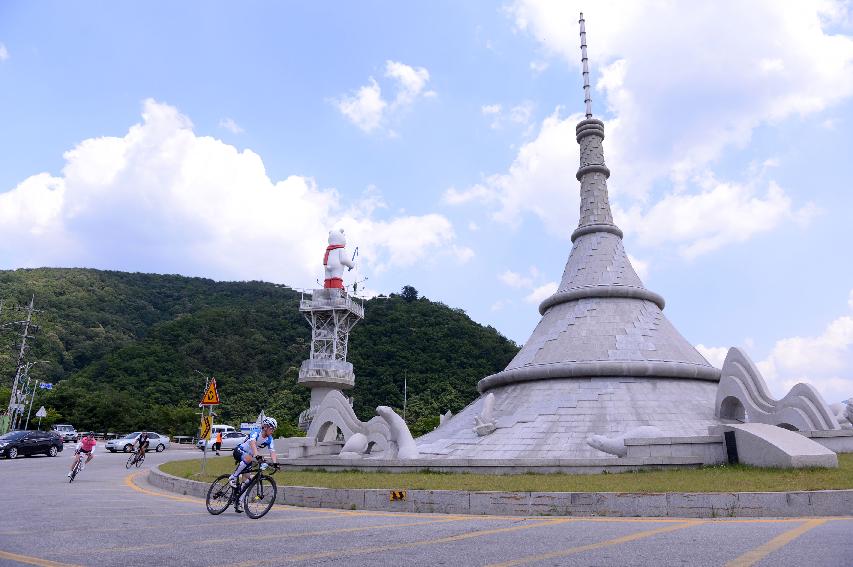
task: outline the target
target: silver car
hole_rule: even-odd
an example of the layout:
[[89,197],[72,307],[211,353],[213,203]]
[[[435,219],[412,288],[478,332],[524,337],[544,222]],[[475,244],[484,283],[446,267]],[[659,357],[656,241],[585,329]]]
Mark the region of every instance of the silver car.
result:
[[[105,446],[108,451],[115,452],[120,451],[129,452],[135,448],[134,446],[141,432],[134,432],[128,434],[123,437],[108,441]],[[149,450],[153,450],[160,452],[169,447],[170,441],[168,436],[152,432],[149,432]]]
[[[247,434],[236,431],[223,433],[221,448],[222,451],[232,450],[247,438]],[[205,448],[210,452],[215,441],[215,437],[211,437],[211,439],[206,441],[200,439],[197,443],[197,448],[201,450]]]

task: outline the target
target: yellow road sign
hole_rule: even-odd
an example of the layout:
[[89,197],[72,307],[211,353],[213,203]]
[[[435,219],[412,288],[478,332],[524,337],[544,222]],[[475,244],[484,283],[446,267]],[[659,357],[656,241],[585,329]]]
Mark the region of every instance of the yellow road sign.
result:
[[406,491],[390,491],[389,498],[390,501],[405,500],[406,500],[407,495]]
[[199,405],[216,405],[220,404],[220,400],[218,392],[216,385],[215,379],[211,379],[210,383]]
[[200,437],[201,439],[208,440],[211,438],[212,416],[202,416],[200,430],[201,430]]

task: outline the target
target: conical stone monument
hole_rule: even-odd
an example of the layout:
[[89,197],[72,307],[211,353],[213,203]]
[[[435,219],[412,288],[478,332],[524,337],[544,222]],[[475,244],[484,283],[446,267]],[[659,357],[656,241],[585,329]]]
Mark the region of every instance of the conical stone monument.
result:
[[503,371],[485,378],[477,384],[482,396],[437,429],[417,440],[422,457],[497,459],[540,459],[597,457],[609,456],[587,442],[592,435],[611,437],[629,434],[672,436],[707,436],[708,427],[719,423],[714,414],[715,395],[720,375],[663,315],[664,298],[645,288],[631,265],[622,243],[622,232],[613,221],[606,182],[610,174],[603,155],[604,123],[591,117],[584,22],[580,22],[587,114],[575,129],[580,151],[580,165],[576,176],[580,184],[580,219],[571,237],[573,244],[558,290],[538,307],[543,317],[521,350]]

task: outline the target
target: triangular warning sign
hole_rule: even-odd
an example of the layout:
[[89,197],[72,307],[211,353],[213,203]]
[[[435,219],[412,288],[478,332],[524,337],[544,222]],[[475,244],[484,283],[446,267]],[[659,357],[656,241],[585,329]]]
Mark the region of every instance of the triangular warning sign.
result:
[[216,405],[220,404],[220,401],[216,385],[215,379],[211,379],[211,381],[199,405]]

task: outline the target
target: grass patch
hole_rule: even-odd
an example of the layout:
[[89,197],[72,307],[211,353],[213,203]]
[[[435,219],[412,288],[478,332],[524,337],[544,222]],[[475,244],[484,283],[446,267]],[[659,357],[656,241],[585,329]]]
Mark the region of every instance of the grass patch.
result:
[[[629,492],[642,493],[665,492],[750,492],[837,489],[853,489],[853,454],[838,454],[839,467],[835,469],[777,469],[722,465],[690,469],[629,472],[614,474],[540,474],[492,475],[461,473],[436,473],[432,472],[402,473],[299,471],[276,473],[276,480],[281,485],[339,488],[356,488],[410,490],[415,489],[526,492]],[[210,483],[217,475],[233,472],[234,462],[230,457],[208,458],[205,475],[199,475],[201,460],[185,460],[165,463],[160,467],[165,473]]]

